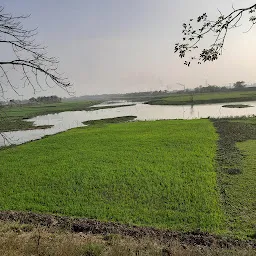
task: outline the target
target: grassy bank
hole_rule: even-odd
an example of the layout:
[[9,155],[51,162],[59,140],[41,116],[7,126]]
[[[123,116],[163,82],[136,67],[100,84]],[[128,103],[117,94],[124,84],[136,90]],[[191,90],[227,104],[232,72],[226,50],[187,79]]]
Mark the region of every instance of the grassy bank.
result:
[[0,151],[0,158],[1,171],[0,176],[2,192],[0,199],[1,210],[19,210],[39,212],[57,213],[72,216],[80,216],[107,221],[108,220],[145,226],[153,226],[178,230],[193,230],[198,229],[217,232],[222,224],[222,217],[216,185],[215,158],[217,135],[212,124],[209,120],[194,120],[192,121],[170,121],[136,122],[120,124],[111,124],[100,127],[91,127],[75,129],[34,142]]
[[222,205],[226,215],[226,225],[231,233],[239,235],[243,234],[247,234],[247,237],[256,238],[256,212],[255,203],[256,193],[255,188],[256,178],[255,174],[256,158],[256,126],[255,124],[256,118],[239,118],[241,119],[224,120],[226,119],[214,120],[214,124],[220,136],[218,148],[217,161],[218,159],[218,183],[219,183],[222,200]]
[[221,103],[234,102],[251,101],[255,101],[256,99],[256,90],[251,90],[253,91],[232,91],[228,92],[206,93],[202,93],[180,94],[174,94],[168,97],[158,98],[159,99],[154,99],[148,102],[148,104],[155,105],[183,105],[200,104]]
[[[53,226],[49,227],[31,224],[22,224],[12,221],[0,221],[0,255],[5,256],[28,256],[33,255],[50,256],[79,256],[83,255],[90,256],[137,256],[135,255],[160,256],[170,255],[177,256],[194,256],[203,255],[213,256],[224,255],[229,256],[248,255],[246,256],[255,255],[255,250],[250,246],[233,246],[224,242],[221,245],[215,244],[216,240],[212,238],[213,243],[208,244],[202,239],[198,239],[198,236],[191,237],[192,241],[182,241],[174,237],[170,237],[167,241],[160,240],[154,237],[149,237],[145,236],[141,237],[123,236],[116,234],[105,234],[79,233],[73,233],[68,230],[64,230]],[[196,241],[203,244],[193,243]]]
[[254,107],[249,105],[243,104],[227,104],[229,105],[224,105],[221,107],[230,108],[245,108]]
[[135,119],[137,117],[135,116],[124,116],[120,117],[110,118],[95,120],[91,120],[83,122],[83,124],[88,125],[100,125],[112,123],[121,123],[131,121]]
[[[30,118],[40,115],[63,112],[66,111],[85,110],[99,102],[88,101],[86,102],[68,102],[49,104],[32,105],[28,106],[29,105],[22,106],[16,105],[3,107],[0,111],[1,116],[0,117],[0,132],[9,131],[22,130],[35,129],[38,127],[33,126],[33,122],[29,122],[24,120]],[[47,128],[50,126],[42,126],[39,128]]]

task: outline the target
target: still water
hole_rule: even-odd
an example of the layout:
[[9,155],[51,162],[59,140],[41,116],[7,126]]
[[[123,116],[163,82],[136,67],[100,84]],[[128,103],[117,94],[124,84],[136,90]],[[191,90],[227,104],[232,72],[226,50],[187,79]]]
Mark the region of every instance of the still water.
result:
[[[243,116],[256,115],[256,101],[252,102],[242,102],[238,103],[253,106],[248,108],[225,108],[221,107],[226,103],[216,104],[210,104],[190,106],[165,106],[149,105],[141,103],[137,103],[133,106],[120,107],[116,108],[87,111],[77,111],[65,112],[40,116],[27,120],[29,121],[33,121],[35,126],[40,125],[53,125],[53,127],[48,129],[40,129],[23,131],[7,132],[4,134],[12,144],[21,144],[33,140],[39,139],[47,135],[55,134],[72,128],[84,126],[82,123],[83,121],[124,116],[130,115],[137,116],[136,120],[149,120],[172,119],[189,119],[213,117],[216,118],[234,116]],[[96,106],[102,106],[122,105],[133,104],[130,102],[113,102],[109,103],[107,102]],[[0,147],[7,144],[0,135]],[[237,103],[229,103],[233,105]]]

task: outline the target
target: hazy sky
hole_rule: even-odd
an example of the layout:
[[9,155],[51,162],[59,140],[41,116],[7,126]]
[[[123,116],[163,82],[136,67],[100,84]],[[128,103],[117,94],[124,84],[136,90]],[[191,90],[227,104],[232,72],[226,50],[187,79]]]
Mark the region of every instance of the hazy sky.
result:
[[[214,19],[218,14],[217,8],[226,13],[232,9],[232,2],[237,7],[244,7],[255,3],[255,0],[163,0],[49,0],[1,0],[0,5],[4,6],[8,12],[15,14],[31,14],[30,18],[25,21],[25,26],[29,28],[38,27],[37,41],[48,46],[48,51],[50,55],[58,57],[60,61],[60,70],[66,74],[75,86],[76,95],[126,92],[148,90],[173,89],[182,89],[176,82],[185,84],[188,88],[206,84],[206,79],[209,84],[224,85],[240,80],[244,80],[250,83],[256,81],[255,61],[256,57],[256,27],[246,34],[242,32],[248,28],[249,24],[245,22],[243,27],[230,31],[226,43],[224,53],[217,62],[200,65],[195,64],[189,68],[183,65],[183,61],[174,54],[174,44],[182,38],[182,23],[205,12]],[[56,88],[37,94],[42,95],[59,93],[63,96],[69,96]],[[24,88],[22,93],[26,99],[33,95],[32,89]],[[9,97],[13,96],[12,92]]]

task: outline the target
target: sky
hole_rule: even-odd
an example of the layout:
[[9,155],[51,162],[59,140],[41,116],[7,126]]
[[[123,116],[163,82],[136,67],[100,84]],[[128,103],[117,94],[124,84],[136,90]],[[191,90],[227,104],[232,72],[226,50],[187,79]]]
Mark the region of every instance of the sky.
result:
[[[194,64],[188,68],[174,52],[174,45],[182,39],[182,24],[190,19],[198,16],[205,12],[213,19],[218,16],[218,9],[224,13],[229,13],[232,9],[232,4],[236,7],[246,7],[256,2],[251,0],[141,0],[30,0],[0,0],[0,5],[4,6],[6,12],[18,15],[23,14],[32,14],[29,18],[24,21],[24,27],[31,29],[38,28],[38,33],[35,41],[47,46],[48,55],[59,58],[59,71],[64,73],[72,83],[76,96],[109,93],[122,93],[138,91],[161,90],[175,90],[184,88],[176,83],[186,84],[186,89],[208,84],[215,85],[228,85],[242,79],[250,84],[256,82],[255,62],[256,56],[256,27],[247,33],[243,33],[249,26],[249,22],[244,21],[242,26],[229,32],[225,45],[225,49],[220,59],[213,63],[208,63],[201,65]],[[30,87],[26,87],[19,90],[23,98],[37,96],[57,94],[63,97],[69,97],[67,93],[56,87],[34,93]],[[6,93],[7,98],[18,98],[17,94],[10,89]],[[1,47],[0,52],[2,57],[8,58],[8,50]]]

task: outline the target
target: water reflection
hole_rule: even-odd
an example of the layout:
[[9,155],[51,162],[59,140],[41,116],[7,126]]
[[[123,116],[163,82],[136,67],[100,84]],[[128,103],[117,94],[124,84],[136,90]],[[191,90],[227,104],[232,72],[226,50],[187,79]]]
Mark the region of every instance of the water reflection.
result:
[[[8,132],[4,133],[10,140],[14,144],[20,144],[29,141],[39,139],[47,135],[55,134],[72,128],[84,126],[81,122],[95,119],[110,118],[131,115],[137,116],[137,120],[148,120],[171,119],[192,119],[196,118],[219,117],[252,115],[256,115],[256,102],[243,102],[238,104],[246,104],[254,107],[237,109],[238,108],[223,108],[224,103],[218,104],[197,105],[191,106],[164,106],[150,105],[139,103],[133,106],[122,107],[118,108],[104,109],[92,111],[80,111],[64,112],[56,114],[52,114],[36,117],[27,121],[34,121],[34,125],[53,125],[53,127],[48,129],[42,129],[23,131]],[[0,146],[4,146],[4,140],[0,136]],[[100,104],[103,105],[120,105],[120,102],[116,102],[111,104]],[[127,102],[124,104],[131,104],[131,102]]]

